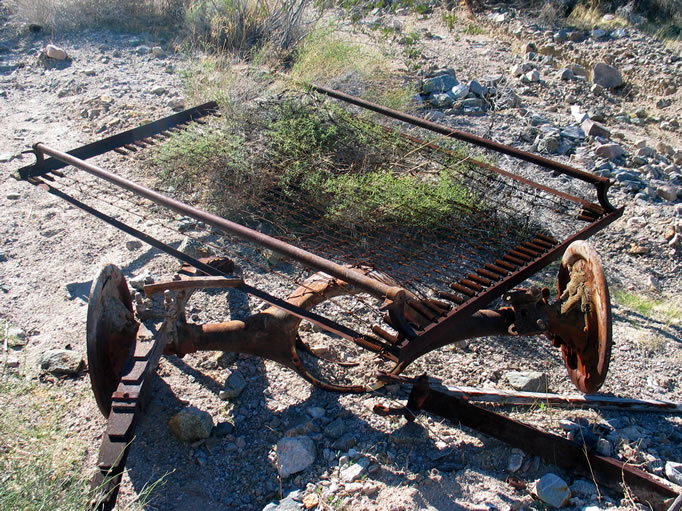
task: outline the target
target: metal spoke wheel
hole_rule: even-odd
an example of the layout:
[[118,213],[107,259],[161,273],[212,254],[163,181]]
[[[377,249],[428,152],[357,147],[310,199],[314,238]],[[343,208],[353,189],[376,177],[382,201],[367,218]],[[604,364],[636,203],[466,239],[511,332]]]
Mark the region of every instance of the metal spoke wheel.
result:
[[577,241],[569,245],[562,259],[558,277],[558,291],[562,306],[562,314],[573,314],[580,328],[576,328],[570,336],[565,336],[560,340],[562,356],[570,378],[579,390],[585,393],[594,393],[602,386],[608,370],[612,346],[612,323],[609,293],[600,257],[591,245],[585,241]]
[[111,409],[111,397],[120,382],[123,367],[134,345],[139,325],[134,318],[131,296],[126,281],[119,268],[112,264],[106,264],[93,283],[90,291],[87,318],[87,357],[92,389],[99,408],[105,417],[108,417]]

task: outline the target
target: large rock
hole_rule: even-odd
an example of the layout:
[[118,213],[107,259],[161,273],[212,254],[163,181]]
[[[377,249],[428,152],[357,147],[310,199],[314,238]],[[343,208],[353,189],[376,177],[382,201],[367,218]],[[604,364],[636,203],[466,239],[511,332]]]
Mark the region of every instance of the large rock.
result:
[[68,56],[65,50],[52,44],[48,44],[45,48],[44,52],[47,57],[56,60],[66,60]]
[[458,84],[452,88],[449,94],[454,100],[459,100],[465,98],[469,93],[469,87],[464,84]]
[[197,258],[202,258],[207,257],[213,255],[213,251],[206,245],[199,240],[192,238],[185,238],[181,243],[178,248],[179,251],[192,257]]
[[195,407],[187,407],[179,412],[170,419],[169,426],[172,434],[181,441],[187,443],[192,444],[208,438],[213,430],[213,420],[210,414]]
[[80,354],[72,350],[58,349],[53,349],[42,353],[39,360],[40,368],[44,371],[54,374],[62,374],[66,375],[78,373],[82,364],[82,359]]
[[535,371],[526,371],[522,372],[512,371],[505,374],[504,377],[512,388],[519,391],[536,392],[547,392],[547,378],[544,373]]
[[484,86],[476,80],[471,80],[469,84],[469,90],[474,94],[479,97],[483,97],[486,95],[487,91],[487,87]]
[[592,82],[607,88],[614,88],[622,86],[624,82],[620,73],[616,68],[605,63],[598,63],[593,68]]
[[586,134],[590,136],[598,136],[606,138],[610,138],[610,131],[606,127],[601,124],[590,119],[587,119],[582,122],[581,127]]
[[428,100],[434,107],[439,108],[447,108],[452,105],[454,100],[452,96],[448,94],[437,92],[439,93],[434,93],[429,96]]
[[536,482],[536,493],[540,500],[553,507],[559,508],[567,505],[571,497],[571,492],[568,487],[567,483],[554,473],[548,473]]
[[247,383],[243,376],[239,372],[235,371],[231,371],[226,380],[224,388],[219,394],[219,397],[224,400],[231,399],[238,397],[245,388]]
[[297,437],[286,437],[281,439],[277,444],[277,468],[280,476],[285,478],[291,475],[303,471],[315,462],[316,452],[314,443],[312,439],[306,436],[299,436]]
[[437,92],[443,92],[448,91],[458,84],[458,82],[454,76],[450,74],[443,74],[424,80],[422,87],[422,93],[427,94]]
[[345,482],[350,482],[355,480],[359,478],[365,471],[369,466],[370,462],[369,459],[363,457],[353,464],[341,471],[339,475],[340,479]]
[[566,66],[566,67],[574,73],[574,75],[578,76],[582,76],[586,78],[587,78],[588,74],[587,69],[583,66],[579,64],[570,64]]
[[595,149],[595,154],[600,157],[605,158],[609,160],[614,160],[619,158],[625,156],[625,151],[620,145],[613,143],[608,144],[603,144],[599,146]]
[[672,202],[677,200],[679,188],[673,185],[663,185],[656,189],[657,194],[664,200]]

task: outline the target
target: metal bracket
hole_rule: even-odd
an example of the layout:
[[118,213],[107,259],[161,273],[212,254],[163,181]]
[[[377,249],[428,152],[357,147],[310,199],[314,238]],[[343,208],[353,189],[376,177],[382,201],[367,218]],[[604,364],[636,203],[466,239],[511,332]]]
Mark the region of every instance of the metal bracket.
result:
[[545,332],[547,328],[548,320],[545,307],[549,291],[547,288],[541,289],[533,286],[529,289],[519,289],[510,291],[504,294],[503,300],[507,303],[510,304],[514,312],[515,318],[515,322],[509,326],[508,332],[512,335],[533,335]]

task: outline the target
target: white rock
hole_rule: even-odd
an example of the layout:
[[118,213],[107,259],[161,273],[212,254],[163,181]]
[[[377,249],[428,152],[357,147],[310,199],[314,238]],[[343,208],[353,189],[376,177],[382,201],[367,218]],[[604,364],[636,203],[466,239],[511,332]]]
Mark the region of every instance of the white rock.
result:
[[536,482],[536,494],[542,501],[551,506],[559,508],[565,506],[571,498],[571,493],[566,482],[554,473],[548,473]]
[[532,70],[523,75],[522,80],[523,81],[527,83],[532,83],[539,82],[540,78],[540,73],[536,70]]
[[64,60],[67,58],[67,54],[65,50],[52,44],[48,44],[45,48],[44,52],[47,57],[57,60]]
[[583,111],[579,105],[571,105],[571,114],[578,124],[582,123],[590,117]]
[[526,371],[522,372],[512,371],[505,374],[504,377],[510,385],[515,390],[531,392],[547,392],[547,378],[544,373],[535,371]]
[[280,476],[284,478],[304,470],[314,463],[316,455],[316,451],[314,443],[312,439],[306,436],[299,436],[295,437],[286,437],[281,439],[277,444],[277,468]]
[[523,65],[521,64],[516,64],[514,65],[513,65],[510,71],[510,74],[514,77],[520,77],[524,72]]
[[247,383],[243,376],[238,371],[230,371],[229,375],[227,376],[224,388],[219,394],[220,399],[226,400],[238,397],[246,387]]
[[346,483],[344,486],[345,491],[350,494],[362,492],[364,488],[364,484],[363,483],[359,483],[349,482],[351,483]]
[[469,93],[469,87],[464,84],[458,84],[451,88],[450,94],[454,100],[458,100],[466,97]]
[[340,472],[340,480],[347,482],[353,481],[360,477],[365,470],[366,470],[370,463],[369,458],[361,458],[355,463]]
[[608,457],[612,455],[612,446],[609,440],[605,438],[600,438],[597,443],[597,447],[596,448],[597,452],[603,456],[607,456]]
[[677,484],[682,486],[682,464],[674,462],[668,461],[665,465],[665,474],[668,479],[673,482]]

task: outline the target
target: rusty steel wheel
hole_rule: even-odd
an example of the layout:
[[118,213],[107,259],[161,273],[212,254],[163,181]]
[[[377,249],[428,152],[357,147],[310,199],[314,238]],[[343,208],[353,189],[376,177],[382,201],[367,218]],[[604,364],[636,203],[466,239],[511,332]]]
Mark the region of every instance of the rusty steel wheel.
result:
[[562,308],[562,315],[575,318],[575,324],[580,326],[569,331],[570,335],[564,331],[560,342],[563,359],[571,379],[578,389],[585,393],[594,393],[601,387],[606,377],[610,360],[612,345],[611,307],[608,289],[600,257],[591,245],[585,241],[577,241],[570,244],[562,259],[558,277],[558,292]]
[[87,319],[87,358],[92,389],[99,408],[105,417],[109,416],[111,405],[111,396],[120,382],[122,370],[134,344],[139,325],[134,318],[131,296],[126,282],[119,268],[112,264],[107,264],[93,282],[90,292]]

